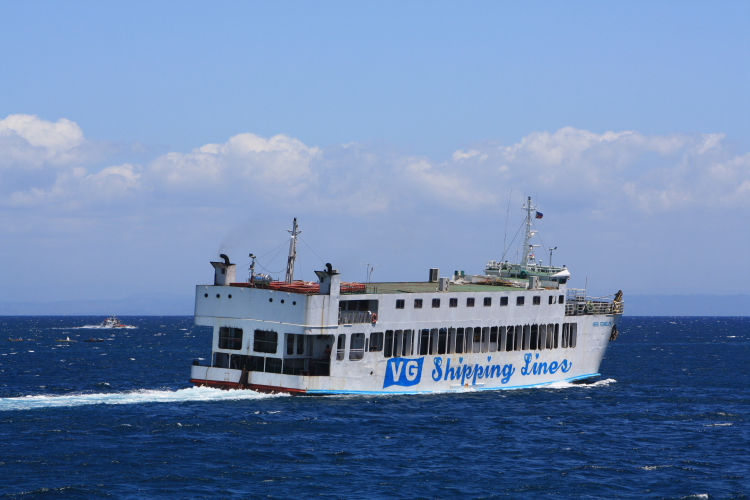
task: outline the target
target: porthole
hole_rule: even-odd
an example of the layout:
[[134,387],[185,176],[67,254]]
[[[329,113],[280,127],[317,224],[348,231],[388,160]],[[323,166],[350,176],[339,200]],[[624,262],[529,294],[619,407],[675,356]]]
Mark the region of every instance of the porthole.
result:
[[205,293],[204,296],[205,297],[207,298],[208,297],[208,293]]
[[229,293],[228,298],[231,299],[232,297],[231,293],[230,295]]
[[220,294],[216,294],[216,297],[219,298],[220,298]]
[[296,301],[293,301],[293,305],[296,305]]
[[269,302],[273,302],[273,298],[269,298]]
[[284,299],[281,299],[280,303],[281,302],[283,304],[285,302]]

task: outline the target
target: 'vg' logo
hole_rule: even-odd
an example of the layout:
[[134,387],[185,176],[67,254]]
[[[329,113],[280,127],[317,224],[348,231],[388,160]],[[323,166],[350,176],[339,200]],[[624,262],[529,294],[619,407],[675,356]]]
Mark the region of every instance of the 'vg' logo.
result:
[[383,388],[393,385],[406,386],[412,386],[418,384],[421,379],[422,368],[424,358],[415,359],[399,358],[393,358],[388,360]]

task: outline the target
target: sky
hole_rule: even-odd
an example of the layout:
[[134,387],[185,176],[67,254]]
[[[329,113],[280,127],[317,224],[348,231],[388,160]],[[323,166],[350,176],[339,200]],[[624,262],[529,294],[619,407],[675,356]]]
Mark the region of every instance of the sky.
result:
[[588,288],[591,294],[750,294],[750,284],[740,273],[749,267],[750,165],[750,2],[436,2],[79,2],[0,2],[0,258],[0,302],[113,299],[155,292],[191,295],[195,285],[212,282],[211,260],[226,252],[245,277],[250,253],[259,256],[259,269],[283,278],[288,232],[296,216],[302,229],[296,278],[314,280],[314,271],[330,261],[346,281],[365,281],[369,262],[373,281],[427,280],[428,268],[481,274],[487,260],[515,259],[524,198],[532,196],[545,217],[535,222],[542,241],[536,257],[553,263],[570,267],[573,287]]

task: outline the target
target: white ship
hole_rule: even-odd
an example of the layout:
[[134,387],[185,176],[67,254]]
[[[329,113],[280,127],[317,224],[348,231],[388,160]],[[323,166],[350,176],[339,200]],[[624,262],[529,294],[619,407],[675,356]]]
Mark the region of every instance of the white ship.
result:
[[526,205],[525,238],[521,263],[489,262],[483,275],[469,275],[456,271],[451,278],[439,277],[439,271],[431,268],[426,282],[345,283],[329,263],[323,271],[316,271],[319,281],[312,284],[293,280],[298,226],[294,220],[285,282],[272,282],[268,276],[255,276],[253,263],[248,283],[236,283],[236,266],[222,253],[223,262],[211,262],[215,270],[214,286],[200,285],[196,288],[195,324],[213,327],[211,363],[193,362],[190,382],[200,386],[300,394],[366,394],[447,392],[466,390],[496,390],[542,386],[561,381],[575,381],[599,376],[599,367],[609,342],[617,338],[617,325],[623,313],[622,292],[603,298],[588,298],[584,290],[568,288],[569,269],[543,266],[534,259],[533,216],[540,217],[528,198]]

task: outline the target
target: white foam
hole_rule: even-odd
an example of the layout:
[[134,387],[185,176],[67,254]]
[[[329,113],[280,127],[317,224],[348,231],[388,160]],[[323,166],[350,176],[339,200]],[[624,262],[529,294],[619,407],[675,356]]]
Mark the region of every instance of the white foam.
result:
[[617,382],[616,379],[606,379],[597,381],[593,383],[579,383],[564,381],[556,382],[543,387],[556,389],[577,388],[586,388],[586,389],[598,387],[605,387]]
[[0,411],[69,407],[104,404],[113,405],[123,404],[168,403],[196,401],[218,401],[248,399],[263,399],[273,397],[284,397],[289,395],[281,394],[273,395],[260,393],[249,390],[224,390],[202,387],[193,387],[174,391],[164,390],[141,390],[119,393],[104,393],[69,395],[63,396],[49,395],[29,396],[13,398],[0,398]]

